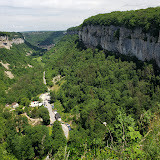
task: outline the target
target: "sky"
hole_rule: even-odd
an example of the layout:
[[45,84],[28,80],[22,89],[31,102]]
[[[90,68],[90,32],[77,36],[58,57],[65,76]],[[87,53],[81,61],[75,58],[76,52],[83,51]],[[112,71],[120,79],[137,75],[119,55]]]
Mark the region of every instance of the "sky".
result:
[[0,0],[0,31],[40,31],[53,30],[51,31],[65,30],[70,27],[76,26],[81,24],[87,18],[94,15],[101,13],[108,13],[114,11],[119,11],[132,10],[144,8],[160,6],[160,0]]

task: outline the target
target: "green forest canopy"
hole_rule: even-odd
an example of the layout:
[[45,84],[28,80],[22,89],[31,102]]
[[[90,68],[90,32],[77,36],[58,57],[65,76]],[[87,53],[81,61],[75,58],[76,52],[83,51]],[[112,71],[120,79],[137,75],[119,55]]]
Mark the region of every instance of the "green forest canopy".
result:
[[34,31],[32,32],[24,32],[22,33],[27,41],[33,45],[37,46],[41,46],[55,44],[64,36],[63,33],[63,31]]
[[[157,159],[160,157],[159,148],[159,129],[160,85],[159,70],[156,70],[154,63],[144,63],[138,60],[134,57],[118,56],[112,53],[103,51],[96,49],[86,49],[82,42],[79,41],[77,36],[65,36],[55,47],[42,56],[42,62],[33,58],[39,57],[41,51],[36,50],[27,43],[15,46],[9,51],[5,49],[0,49],[1,55],[1,59],[5,62],[10,63],[10,70],[15,74],[15,79],[11,80],[4,74],[5,68],[0,64],[0,82],[1,96],[0,103],[3,104],[15,101],[19,102],[22,106],[12,113],[0,105],[0,159],[25,159],[44,158],[48,153],[55,158],[62,159],[68,154],[69,159]],[[46,71],[47,85],[53,86],[52,78],[58,75],[63,76],[63,83],[59,82],[59,89],[52,92],[52,101],[63,108],[64,117],[66,113],[66,118],[72,125],[72,129],[70,132],[70,138],[66,142],[60,123],[56,122],[52,127],[52,132],[50,136],[47,126],[41,125],[31,127],[28,123],[28,119],[20,114],[25,112],[32,117],[39,117],[43,118],[43,124],[49,124],[48,112],[45,108],[31,109],[27,106],[32,98],[36,98],[37,95],[46,91],[47,89],[42,80],[44,70]],[[159,7],[144,10],[116,12],[94,16],[84,21],[83,26],[90,24],[97,25],[124,25],[129,28],[133,28],[138,26],[143,27],[144,31],[154,31],[155,34],[159,29],[159,16]],[[28,63],[32,65],[32,68],[24,68]],[[28,53],[34,52],[37,53],[26,57],[27,52]],[[153,23],[153,29],[149,26]],[[44,68],[41,63],[45,64]],[[24,110],[23,105],[26,105]]]
[[[10,79],[4,72],[8,70],[1,65],[3,64],[0,64],[0,103],[4,103],[2,104],[16,102],[20,103],[23,98],[27,98],[30,100],[34,97],[43,92],[46,91],[46,87],[43,83],[43,78],[42,80],[43,74],[43,69],[39,63],[38,64],[36,60],[34,60],[34,55],[40,56],[38,55],[44,54],[44,50],[38,48],[34,46],[27,42],[17,45],[13,45],[10,50],[4,48],[0,48],[0,59],[4,64],[8,63],[9,65],[9,71],[14,75],[14,79]],[[15,37],[20,33],[8,32],[6,35],[6,32],[1,32],[5,35]]]
[[87,19],[85,19],[83,23],[79,26],[77,27],[73,27],[67,30],[78,30],[85,26],[90,25],[101,25],[108,26],[112,25],[119,26],[124,26],[127,28],[133,29],[137,27],[141,27],[142,28],[144,32],[149,32],[153,34],[153,36],[157,36],[159,35],[160,25],[160,7],[156,7],[154,8],[150,8],[137,10],[125,11],[116,11],[109,13],[101,14],[95,15],[97,16],[92,16]]
[[10,39],[17,38],[23,38],[23,35],[21,33],[17,32],[0,32],[0,36],[6,36]]
[[[95,158],[104,159],[110,158],[115,159],[130,159],[149,159],[153,157],[157,158],[159,155],[158,150],[158,141],[153,141],[149,137],[144,142],[143,138],[149,130],[150,121],[155,113],[159,115],[160,95],[160,88],[159,90],[160,81],[158,72],[154,69],[153,65],[141,62],[134,57],[126,57],[122,55],[121,57],[115,57],[113,53],[100,51],[97,49],[85,49],[82,43],[78,41],[78,37],[74,36],[65,36],[58,45],[43,56],[43,62],[45,63],[47,83],[50,85],[53,77],[60,74],[65,80],[60,89],[52,94],[52,100],[62,106],[66,115],[71,114],[67,119],[71,121],[74,128],[70,133],[70,138],[68,144],[68,150],[70,150],[70,159],[77,159],[84,155],[89,159]],[[156,130],[154,136],[158,136]],[[149,145],[149,141],[152,141],[151,146]],[[151,147],[150,152],[148,153],[149,147]],[[106,122],[106,127],[102,122]],[[141,145],[144,146],[141,150]]]

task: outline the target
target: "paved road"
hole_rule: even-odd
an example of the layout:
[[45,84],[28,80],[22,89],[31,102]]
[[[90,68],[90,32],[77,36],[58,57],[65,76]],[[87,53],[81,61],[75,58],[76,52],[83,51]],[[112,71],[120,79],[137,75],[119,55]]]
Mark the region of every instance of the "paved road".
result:
[[40,97],[42,100],[42,102],[48,110],[49,112],[50,120],[50,124],[53,124],[56,120],[55,119],[55,115],[53,111],[52,112],[52,107],[50,103],[47,101],[51,99],[50,98],[49,93],[43,93],[45,94],[41,94]]
[[[56,121],[54,112],[52,111],[52,107],[50,103],[47,101],[50,100],[50,96],[49,93],[43,93],[45,94],[41,94],[40,97],[42,99],[42,103],[46,105],[44,106],[48,109],[50,118],[50,124],[52,124]],[[62,128],[64,132],[66,138],[68,138],[69,134],[69,130],[67,126],[65,124],[61,124],[62,126]]]
[[[52,111],[52,107],[50,103],[47,101],[50,100],[50,96],[48,92],[40,95],[40,99],[42,99],[42,102],[47,109],[48,109],[50,118],[50,124],[52,124],[56,121],[54,112]],[[61,124],[62,126],[62,128],[64,132],[66,138],[68,138],[69,134],[69,130],[67,126],[65,124]],[[45,72],[44,70],[43,75],[43,82],[46,86]],[[50,90],[47,86],[48,90],[49,92]]]
[[68,138],[69,134],[69,130],[67,126],[65,124],[61,124],[62,126],[62,128],[64,132],[66,138]]

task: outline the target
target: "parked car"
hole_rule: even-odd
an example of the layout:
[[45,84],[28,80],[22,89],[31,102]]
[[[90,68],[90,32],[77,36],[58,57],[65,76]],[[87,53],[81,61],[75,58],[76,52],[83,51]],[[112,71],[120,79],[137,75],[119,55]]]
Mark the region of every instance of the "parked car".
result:
[[72,130],[70,124],[66,123],[65,125],[68,127],[69,131]]
[[70,132],[72,130],[70,126],[67,126]]

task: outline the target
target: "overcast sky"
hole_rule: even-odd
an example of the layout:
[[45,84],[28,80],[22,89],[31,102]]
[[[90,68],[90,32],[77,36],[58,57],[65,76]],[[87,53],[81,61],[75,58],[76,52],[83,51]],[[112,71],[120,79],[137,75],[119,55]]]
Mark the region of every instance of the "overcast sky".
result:
[[108,13],[108,12],[120,10],[120,11],[127,10],[139,9],[144,8],[160,6],[160,0],[0,0],[0,31],[29,31],[52,30],[65,30],[70,27],[80,25],[83,21],[83,20],[93,15],[101,13]]

